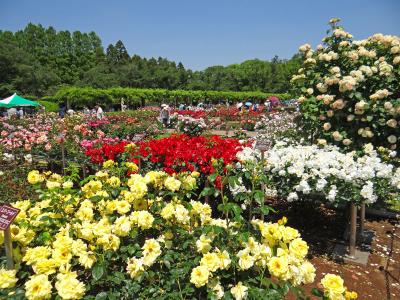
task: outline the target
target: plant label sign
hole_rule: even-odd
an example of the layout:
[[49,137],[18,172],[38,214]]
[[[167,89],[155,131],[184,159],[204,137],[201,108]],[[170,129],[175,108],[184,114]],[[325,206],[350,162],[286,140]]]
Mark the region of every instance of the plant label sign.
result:
[[263,143],[257,142],[256,145],[256,149],[259,150],[263,152],[268,150],[268,145]]
[[0,229],[4,231],[4,230],[8,229],[12,222],[18,214],[20,211],[20,209],[7,205],[1,205],[0,208]]

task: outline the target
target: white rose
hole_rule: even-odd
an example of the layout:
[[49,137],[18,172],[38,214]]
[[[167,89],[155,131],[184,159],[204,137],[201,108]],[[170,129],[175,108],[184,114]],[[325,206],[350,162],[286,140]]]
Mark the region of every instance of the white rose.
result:
[[311,95],[315,92],[314,91],[313,88],[308,88],[307,91],[308,94]]

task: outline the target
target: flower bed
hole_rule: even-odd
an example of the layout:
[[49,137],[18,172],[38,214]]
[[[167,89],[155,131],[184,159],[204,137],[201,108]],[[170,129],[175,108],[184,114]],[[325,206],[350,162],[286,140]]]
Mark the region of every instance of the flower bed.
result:
[[[196,170],[204,174],[209,174],[214,172],[213,159],[222,159],[225,165],[238,161],[235,154],[245,146],[235,139],[224,139],[218,136],[204,137],[205,136],[194,137],[190,137],[186,135],[173,135],[170,137],[157,140],[144,141],[129,145],[129,159],[139,164],[139,156],[141,159],[141,164],[143,168],[150,170],[156,168],[164,171],[170,174]],[[94,163],[100,163],[109,159],[123,153],[127,142],[119,142],[110,144],[106,143],[88,145],[86,148],[86,153]]]
[[[286,226],[284,218],[277,223],[268,223],[254,218],[250,225],[242,219],[215,218],[209,205],[190,199],[190,194],[196,187],[196,179],[188,172],[173,177],[163,172],[152,171],[142,176],[137,174],[127,178],[117,176],[125,173],[127,167],[108,162],[105,169],[83,182],[81,187],[76,189],[71,178],[49,173],[30,172],[27,179],[40,192],[40,201],[20,201],[12,204],[21,210],[11,228],[11,233],[14,244],[14,258],[18,269],[9,271],[0,268],[0,296],[5,297],[12,295],[34,299],[60,298],[65,299],[103,299],[144,298],[161,299],[168,298],[212,299],[230,298],[238,299],[266,297],[283,299],[289,289],[314,281],[315,269],[306,259],[308,247],[296,229]],[[326,296],[333,299],[343,298],[347,292],[342,279],[335,275],[328,274],[322,281]],[[303,293],[297,288],[296,293]]]
[[354,202],[359,203],[364,202],[368,204],[376,202],[379,197],[384,198],[392,191],[398,194],[400,190],[400,169],[395,170],[393,166],[381,161],[371,144],[365,146],[363,155],[357,157],[355,152],[342,154],[336,146],[327,146],[323,148],[316,146],[288,145],[284,143],[279,143],[267,153],[266,159],[268,163],[266,168],[270,175],[280,195],[286,196],[288,201],[294,201],[302,198],[306,199],[311,195],[318,195],[320,200],[324,199],[334,204]]

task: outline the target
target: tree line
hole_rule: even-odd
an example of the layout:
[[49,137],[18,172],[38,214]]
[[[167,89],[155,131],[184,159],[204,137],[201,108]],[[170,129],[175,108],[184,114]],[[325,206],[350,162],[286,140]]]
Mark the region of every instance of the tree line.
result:
[[256,59],[226,66],[213,66],[201,71],[193,71],[184,67],[181,62],[176,63],[165,58],[146,58],[136,55],[130,56],[122,41],[120,40],[104,49],[100,38],[95,32],[85,33],[78,31],[57,31],[51,26],[47,28],[30,23],[22,30],[16,32],[0,31],[0,97],[5,97],[16,91],[24,95],[36,98],[54,95],[63,86],[90,87],[100,89],[106,89],[115,87],[176,90],[231,91],[241,92],[254,91],[277,93],[286,93],[289,89],[289,81],[293,73],[299,68],[300,59],[296,54],[291,60],[283,60],[275,57],[270,61],[264,61]]

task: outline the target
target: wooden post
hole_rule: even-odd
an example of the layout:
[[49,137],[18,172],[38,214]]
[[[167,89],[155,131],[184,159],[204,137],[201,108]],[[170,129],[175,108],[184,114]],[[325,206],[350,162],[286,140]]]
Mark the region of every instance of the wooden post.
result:
[[362,237],[364,235],[365,225],[365,205],[364,201],[361,205],[360,212],[360,236]]
[[4,230],[4,239],[5,249],[7,260],[7,267],[9,270],[14,269],[14,265],[12,249],[12,245],[10,228],[9,226],[8,228]]
[[65,151],[64,142],[62,139],[61,146],[62,164],[62,172],[65,177],[66,160],[65,162]]
[[353,258],[355,257],[356,245],[356,235],[357,215],[357,208],[355,204],[353,203],[351,203],[350,208],[350,228],[349,247],[349,257]]
[[[263,197],[263,201],[261,203],[261,210],[260,217],[261,215],[261,220],[264,221],[264,213],[265,197],[266,199],[265,194],[265,184],[263,183],[261,184],[261,188],[262,190],[264,195]],[[264,151],[261,150],[261,162],[264,169]]]

